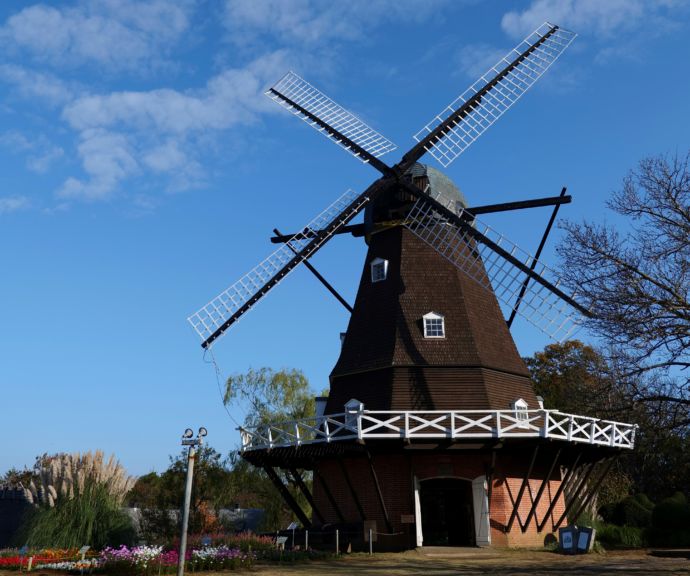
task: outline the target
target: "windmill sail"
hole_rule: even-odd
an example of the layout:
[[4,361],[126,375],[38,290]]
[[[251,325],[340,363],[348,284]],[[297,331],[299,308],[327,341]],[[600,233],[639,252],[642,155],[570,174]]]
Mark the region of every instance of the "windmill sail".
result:
[[[521,306],[516,312],[533,325],[557,341],[565,340],[577,330],[584,315],[589,312],[574,301],[574,295],[566,295],[559,288],[560,280],[549,281],[556,276],[554,272],[510,241],[473,217],[472,224],[463,221],[463,210],[456,211],[455,206],[444,206],[457,217],[448,219],[448,212],[440,210],[426,199],[419,198],[405,220],[405,226],[460,270],[488,290],[493,291],[499,301],[512,310],[519,295]],[[529,277],[535,281],[525,284],[525,277]]]
[[290,71],[285,76],[266,92],[266,95],[285,108],[291,111],[313,127],[364,162],[368,162],[398,148],[393,143],[296,74]]
[[362,210],[369,200],[368,193],[371,188],[361,194],[348,190],[324,211],[315,218],[297,234],[258,265],[196,312],[188,317],[188,321],[203,340],[202,347],[207,348],[271,289],[290,273],[294,268],[311,256],[343,226]]
[[518,100],[548,69],[576,37],[575,33],[545,22],[511,51],[435,117],[413,137],[420,143],[404,158],[407,164],[417,160],[427,151],[445,168],[452,162]]

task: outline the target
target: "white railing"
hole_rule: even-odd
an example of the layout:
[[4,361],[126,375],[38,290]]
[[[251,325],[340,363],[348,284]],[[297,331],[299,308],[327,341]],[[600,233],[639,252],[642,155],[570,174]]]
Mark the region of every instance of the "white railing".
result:
[[513,410],[401,411],[365,411],[349,412],[267,424],[251,428],[240,428],[243,450],[256,450],[360,439],[443,439],[520,438],[537,437],[629,449],[634,448],[636,425],[564,413],[554,410],[517,411]]

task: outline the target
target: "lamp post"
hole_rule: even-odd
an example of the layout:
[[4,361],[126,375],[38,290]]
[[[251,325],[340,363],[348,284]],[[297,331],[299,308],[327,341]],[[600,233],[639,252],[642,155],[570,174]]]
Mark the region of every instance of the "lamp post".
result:
[[196,451],[197,447],[203,445],[203,437],[207,436],[207,431],[204,427],[200,427],[196,438],[193,438],[193,431],[188,427],[183,435],[181,445],[189,447],[184,500],[179,554],[177,576],[183,576],[186,551],[187,535],[188,524],[194,466]]

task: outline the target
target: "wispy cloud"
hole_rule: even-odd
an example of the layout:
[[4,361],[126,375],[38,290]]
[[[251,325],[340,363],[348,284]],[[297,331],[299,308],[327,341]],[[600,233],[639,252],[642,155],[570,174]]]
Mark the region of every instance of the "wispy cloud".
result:
[[524,37],[546,20],[579,32],[607,36],[636,29],[653,21],[658,25],[672,22],[667,17],[667,11],[682,7],[684,3],[678,0],[533,0],[529,7],[521,11],[510,11],[503,16],[501,24],[505,32],[516,38]]
[[473,79],[477,79],[504,57],[509,50],[509,48],[500,49],[488,44],[472,44],[461,47],[455,54],[455,60],[457,68]]
[[178,40],[189,24],[188,12],[191,5],[189,1],[177,0],[155,0],[143,3],[132,0],[94,0],[71,7],[55,7],[39,4],[27,7],[11,17],[0,30],[0,45],[4,47],[4,51],[27,53],[36,61],[59,66],[72,66],[86,63],[104,66],[114,70],[138,70],[143,66],[148,66],[169,44]]
[[25,196],[16,195],[14,196],[10,196],[0,197],[0,215],[15,212],[21,210],[26,209],[30,206],[30,202],[29,198]]
[[61,147],[54,144],[43,134],[31,138],[17,131],[8,131],[0,134],[0,146],[8,150],[13,153],[26,155],[26,165],[29,170],[39,173],[44,173],[58,160],[64,156],[64,151]]
[[246,68],[225,70],[209,80],[204,88],[185,92],[169,89],[134,92],[118,92],[80,97],[63,109],[63,117],[78,134],[79,140],[78,152],[87,178],[70,177],[60,188],[59,196],[67,199],[101,200],[111,197],[123,180],[138,175],[147,170],[175,180],[168,188],[174,190],[196,187],[206,178],[199,159],[202,141],[227,130],[256,122],[263,113],[278,111],[262,94],[268,81],[285,67],[281,51],[251,62]]
[[437,14],[441,6],[449,4],[449,0],[408,0],[404,3],[397,0],[350,0],[346,2],[325,2],[321,0],[225,0],[225,25],[230,32],[229,39],[238,44],[262,43],[265,34],[282,42],[313,45],[326,44],[335,40],[349,40],[360,39],[369,31],[385,22],[397,21],[419,22]]
[[49,73],[43,73],[13,64],[1,64],[0,69],[0,80],[12,85],[21,97],[37,98],[51,105],[59,106],[70,100],[73,95],[72,89],[61,79]]

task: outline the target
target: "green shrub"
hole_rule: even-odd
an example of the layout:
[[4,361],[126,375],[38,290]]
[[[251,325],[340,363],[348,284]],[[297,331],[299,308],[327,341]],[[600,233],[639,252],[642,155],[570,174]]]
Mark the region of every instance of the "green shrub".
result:
[[629,526],[619,526],[614,524],[602,523],[597,527],[596,539],[607,549],[618,548],[638,548],[646,546],[648,542],[646,531],[642,528]]
[[629,496],[618,502],[614,503],[610,503],[600,508],[599,513],[605,522],[615,524],[619,526],[630,526],[640,528],[645,528],[651,525],[652,517],[653,503],[643,494],[639,494],[634,496]]
[[690,546],[690,505],[683,493],[678,492],[672,496],[663,500],[656,505],[652,514],[652,527],[650,537],[652,544],[657,546],[676,547],[683,547]]

